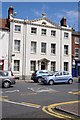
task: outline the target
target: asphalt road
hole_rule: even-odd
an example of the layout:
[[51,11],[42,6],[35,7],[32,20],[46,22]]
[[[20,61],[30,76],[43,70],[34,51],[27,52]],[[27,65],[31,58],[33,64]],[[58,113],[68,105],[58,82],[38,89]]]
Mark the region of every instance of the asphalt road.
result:
[[[14,85],[16,86],[11,86],[10,88],[6,89],[0,89],[0,103],[2,103],[2,115],[0,110],[0,116],[2,116],[2,118],[12,118],[10,119],[14,118],[16,120],[16,118],[21,118],[23,120],[22,118],[26,118],[27,119],[29,120],[29,118],[37,118],[35,119],[42,118],[46,118],[43,120],[46,120],[47,117],[50,120],[51,117],[54,120],[59,120],[66,119],[66,120],[72,117],[74,120],[74,116],[71,116],[64,113],[59,114],[53,107],[51,112],[49,107],[47,106],[56,106],[57,104],[72,101],[77,101],[78,99],[78,94],[73,94],[73,92],[78,91],[79,91],[79,86],[76,80],[72,83],[74,84],[56,84],[52,86],[48,85],[42,85],[38,83],[29,82],[25,82],[24,80],[22,81],[18,82]],[[71,93],[72,91],[72,95]]]

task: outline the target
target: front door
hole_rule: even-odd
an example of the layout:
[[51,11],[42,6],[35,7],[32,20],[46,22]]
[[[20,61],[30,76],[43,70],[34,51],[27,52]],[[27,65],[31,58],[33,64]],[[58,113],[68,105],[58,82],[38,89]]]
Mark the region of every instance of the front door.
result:
[[45,62],[41,62],[41,70],[45,70]]

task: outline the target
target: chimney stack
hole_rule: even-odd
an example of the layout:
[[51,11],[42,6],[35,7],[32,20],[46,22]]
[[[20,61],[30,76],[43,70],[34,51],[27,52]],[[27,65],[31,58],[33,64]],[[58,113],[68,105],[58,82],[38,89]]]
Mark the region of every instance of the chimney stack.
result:
[[13,9],[14,10],[13,6],[10,6],[8,10],[8,19],[10,19],[10,15],[14,14],[13,13]]
[[67,27],[66,22],[66,17],[63,17],[60,22],[61,24],[61,26],[63,26]]

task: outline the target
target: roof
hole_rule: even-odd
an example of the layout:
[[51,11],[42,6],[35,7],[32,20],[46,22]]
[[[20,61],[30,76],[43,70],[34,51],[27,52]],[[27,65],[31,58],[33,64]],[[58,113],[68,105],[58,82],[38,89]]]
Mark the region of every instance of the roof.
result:
[[74,35],[76,35],[80,36],[80,31],[72,31],[73,36]]
[[0,18],[0,29],[9,30],[9,28],[7,26],[7,19],[4,19]]

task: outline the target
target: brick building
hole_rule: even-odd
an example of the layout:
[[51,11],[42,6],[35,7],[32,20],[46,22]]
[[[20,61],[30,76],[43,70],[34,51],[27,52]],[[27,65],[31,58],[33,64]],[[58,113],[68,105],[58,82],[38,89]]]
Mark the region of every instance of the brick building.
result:
[[73,30],[72,33],[72,73],[73,77],[75,77],[80,76],[80,32],[77,32]]

